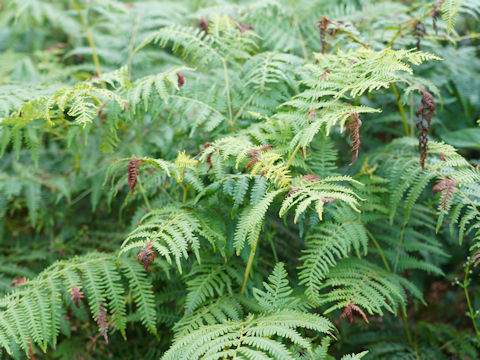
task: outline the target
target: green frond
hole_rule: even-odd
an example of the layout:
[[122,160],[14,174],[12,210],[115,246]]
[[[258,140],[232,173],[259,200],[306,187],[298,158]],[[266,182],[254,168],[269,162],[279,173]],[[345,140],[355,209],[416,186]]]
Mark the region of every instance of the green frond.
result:
[[232,297],[228,296],[223,296],[208,302],[202,306],[192,311],[187,312],[173,327],[176,333],[176,338],[181,338],[186,334],[203,327],[207,325],[212,325],[225,322],[230,320],[239,321],[243,316],[243,311],[239,302]]
[[355,180],[347,176],[333,176],[322,179],[311,180],[307,178],[303,179],[303,177],[292,183],[291,191],[283,202],[279,212],[279,216],[283,216],[292,208],[296,206],[294,222],[297,222],[298,218],[306,211],[309,206],[315,204],[314,208],[320,220],[323,218],[324,203],[339,200],[349,205],[353,210],[358,211],[359,202],[360,198],[353,190],[345,186],[341,185],[341,182],[346,182],[360,184]]
[[199,238],[195,235],[200,225],[191,211],[177,206],[167,206],[163,208],[153,210],[145,215],[140,221],[140,225],[128,235],[121,247],[120,256],[132,250],[136,250],[138,252],[150,242],[156,251],[170,263],[174,260],[180,273],[182,272],[181,260],[188,258],[188,251],[192,250],[198,259],[200,245]]
[[264,311],[267,312],[274,313],[282,309],[295,309],[298,305],[298,299],[290,295],[292,294],[292,289],[289,284],[286,271],[283,263],[277,263],[274,268],[272,273],[268,278],[269,282],[263,282],[263,284],[265,291],[255,288],[253,290],[253,294],[255,298]]
[[238,222],[234,238],[234,244],[237,254],[239,254],[243,248],[247,239],[248,239],[248,244],[253,247],[257,242],[263,223],[263,221],[270,206],[273,201],[277,196],[286,191],[282,189],[267,192],[263,198],[256,204],[247,206],[243,211]]
[[224,295],[232,295],[234,286],[240,286],[242,281],[241,270],[236,264],[218,262],[218,259],[207,259],[200,264],[196,264],[192,269],[185,277],[188,291],[184,305],[187,312],[195,311],[198,306],[205,302],[207,298],[218,297]]
[[171,96],[171,89],[179,90],[177,73],[180,73],[184,71],[191,71],[195,69],[179,66],[157,74],[143,77],[137,80],[128,88],[128,92],[126,97],[129,104],[134,110],[143,99],[143,106],[146,111],[151,100],[150,98],[154,93],[162,99],[166,104]]
[[324,221],[312,229],[306,239],[306,250],[304,250],[301,259],[303,263],[299,276],[301,280],[300,284],[305,285],[307,297],[311,300],[315,302],[319,295],[318,289],[321,287],[331,268],[335,267],[338,261],[349,256],[351,251],[355,250],[356,255],[365,254],[368,252],[368,239],[366,231],[358,216],[353,213],[343,206],[339,206],[333,210],[335,217],[335,221]]
[[[324,281],[316,290],[319,294],[317,304],[320,305],[334,304],[329,306],[325,312],[327,314],[337,309],[341,309],[352,303],[353,303],[372,315],[375,314],[383,315],[385,309],[396,315],[399,306],[405,307],[407,299],[405,289],[411,292],[416,297],[422,299],[421,292],[412,284],[405,279],[397,275],[387,271],[363,259],[355,259],[351,258],[342,260],[334,267],[330,271],[327,278]],[[328,288],[329,292],[325,292]]]
[[[54,347],[60,334],[61,316],[65,308],[75,306],[72,293],[75,286],[83,295],[88,302],[88,307],[94,317],[98,314],[100,305],[108,308],[108,316],[112,318],[114,327],[124,334],[126,322],[126,310],[124,278],[128,279],[131,292],[142,321],[150,331],[155,332],[155,305],[150,282],[141,266],[133,260],[122,259],[120,267],[116,264],[116,257],[112,255],[94,253],[64,261],[58,261],[35,278],[27,282],[1,299],[0,306],[3,310],[0,314],[0,345],[11,354],[10,339],[19,345],[28,354],[30,346],[36,343],[45,353],[49,347]],[[75,300],[81,304],[82,296]]]
[[449,33],[454,29],[457,17],[458,12],[462,6],[463,0],[446,0],[442,2],[441,6],[442,18],[445,22],[447,25],[447,33]]
[[305,348],[307,352],[311,353],[311,347],[309,339],[302,336],[297,328],[308,329],[315,333],[330,333],[332,326],[328,320],[317,315],[304,313],[293,310],[284,310],[269,315],[249,316],[241,321],[227,321],[221,324],[210,325],[204,326],[177,339],[161,359],[167,360],[172,359],[190,359],[199,357],[217,359],[224,358],[253,358],[270,358],[290,360],[295,360],[295,355],[282,341],[290,342]]

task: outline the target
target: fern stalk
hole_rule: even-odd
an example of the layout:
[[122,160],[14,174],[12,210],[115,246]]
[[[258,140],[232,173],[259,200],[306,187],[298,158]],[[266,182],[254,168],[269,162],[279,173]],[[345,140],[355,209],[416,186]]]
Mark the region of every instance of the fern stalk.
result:
[[97,54],[95,45],[91,31],[86,18],[82,13],[81,8],[75,0],[72,0],[73,5],[77,12],[85,29],[87,37],[88,42],[92,52],[92,57],[98,77],[99,76],[101,75],[101,68],[99,59]]
[[251,270],[256,251],[256,249],[258,242],[258,238],[253,245],[251,249],[250,255],[247,264],[244,274],[243,281],[241,288],[241,292],[242,296],[244,294],[246,285],[248,281],[249,274]]
[[463,282],[461,286],[464,290],[466,300],[469,312],[469,317],[471,318],[476,336],[480,339],[480,333],[477,326],[475,313],[471,304],[470,296],[468,291],[468,287],[470,282],[468,276],[470,272],[472,263],[469,259],[465,267],[465,276]]
[[397,103],[398,108],[401,116],[404,129],[406,137],[407,136],[411,136],[410,132],[409,131],[409,127],[407,121],[403,104],[401,103],[400,96],[397,89],[395,84],[392,82],[391,84],[392,90],[395,96]]
[[226,60],[225,58],[222,58],[222,63],[224,72],[227,101],[228,110],[229,116],[229,123],[231,127],[231,131],[234,132],[234,125],[232,111],[232,106],[231,101],[230,90],[229,88],[230,86],[227,67]]

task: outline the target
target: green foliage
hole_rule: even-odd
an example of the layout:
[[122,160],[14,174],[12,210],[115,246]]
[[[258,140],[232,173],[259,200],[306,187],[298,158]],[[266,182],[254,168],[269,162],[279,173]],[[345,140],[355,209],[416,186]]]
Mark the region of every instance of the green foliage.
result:
[[1,358],[90,359],[411,359],[474,359],[479,350],[480,176],[476,137],[480,112],[480,63],[477,59],[480,5],[479,1],[344,1],[272,0],[199,1],[40,0],[0,2],[0,346]]

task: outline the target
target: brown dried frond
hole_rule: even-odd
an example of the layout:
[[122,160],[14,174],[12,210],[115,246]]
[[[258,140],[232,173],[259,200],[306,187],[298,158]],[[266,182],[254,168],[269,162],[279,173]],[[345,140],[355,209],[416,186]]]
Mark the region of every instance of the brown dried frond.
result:
[[[209,166],[209,167],[207,171],[208,172],[213,168],[213,164],[211,160],[213,153],[210,153],[207,157],[206,161]],[[204,146],[204,150],[212,145],[210,142],[206,142]]]
[[260,155],[258,151],[259,150],[252,149],[246,154],[251,157],[249,161],[246,166],[246,170],[247,170],[255,164],[258,160]]
[[176,74],[177,76],[177,84],[179,88],[183,86],[185,84],[185,80],[184,76],[180,73],[177,72]]
[[82,298],[84,298],[84,294],[80,289],[73,285],[70,292],[71,296],[71,300],[75,303],[75,305],[78,309],[80,308],[79,303],[80,303]]
[[361,143],[360,136],[360,128],[362,124],[358,113],[352,112],[350,115],[350,119],[347,124],[346,127],[349,132],[349,137],[351,140],[350,146],[352,153],[352,162],[348,165],[353,165],[357,159]]
[[301,187],[294,187],[290,185],[289,185],[291,189],[286,195],[286,199],[287,198],[292,195],[296,193],[301,190]]
[[199,22],[199,26],[207,35],[209,32],[209,22],[207,18],[200,18]]
[[266,144],[268,145],[264,145],[260,148],[261,149],[259,150],[263,152],[268,150],[269,149],[273,148],[275,146],[272,144]]
[[253,25],[249,24],[240,23],[236,23],[237,28],[239,29],[241,33],[244,33],[249,30],[251,31],[255,30],[254,29]]
[[104,103],[98,108],[97,115],[100,120],[104,120],[106,117],[105,113],[104,112],[105,108],[107,104],[105,103]]
[[106,309],[101,302],[99,305],[99,313],[94,316],[96,321],[98,325],[101,330],[101,334],[102,334],[107,344],[109,343],[108,334],[108,325]]
[[321,78],[324,82],[325,81],[328,79],[328,75],[331,71],[331,69],[327,68],[323,73],[321,76]]
[[347,305],[346,305],[339,319],[339,324],[340,326],[342,319],[347,316],[351,325],[353,322],[353,311],[355,311],[360,314],[365,321],[365,322],[369,323],[368,319],[366,315],[362,309],[352,302],[351,302]]
[[152,242],[146,242],[145,247],[141,249],[139,254],[137,255],[137,259],[138,263],[144,266],[144,269],[146,273],[150,264],[153,263],[156,257],[157,256],[155,252],[152,248],[153,245]]
[[331,21],[324,16],[323,16],[321,20],[319,20],[315,21],[314,26],[318,28],[319,30],[320,39],[321,43],[321,50],[322,54],[326,54],[326,46],[327,44],[325,38],[327,33],[327,29],[329,24]]
[[431,124],[431,120],[435,111],[435,107],[433,95],[428,92],[423,86],[417,85],[415,86],[420,89],[422,93],[422,98],[421,103],[416,113],[417,119],[416,126],[419,131],[418,137],[419,143],[420,162],[422,169],[424,169],[425,161],[427,156],[428,146],[428,137],[429,129]]
[[34,351],[33,352],[32,342],[29,336],[29,340],[27,345],[28,347],[28,355],[29,359],[34,360],[36,360],[36,357]]
[[321,180],[314,175],[312,174],[306,174],[308,175],[303,175],[300,179],[308,183],[312,183],[320,181]]
[[441,192],[441,201],[440,203],[442,210],[447,210],[451,201],[456,190],[456,184],[459,182],[455,179],[443,178],[434,185],[432,189],[434,193]]
[[128,178],[127,182],[133,196],[137,182],[138,172],[138,166],[141,162],[141,160],[134,158],[128,163]]
[[416,46],[418,51],[422,50],[421,49],[421,40],[425,35],[426,34],[426,30],[425,26],[422,22],[418,21],[414,24],[413,31],[413,35],[415,39],[416,37]]
[[10,284],[11,287],[16,286],[20,286],[26,282],[27,281],[26,277],[15,277],[13,281]]
[[249,161],[246,166],[246,171],[256,163],[258,162],[260,156],[260,152],[263,152],[268,150],[269,149],[274,147],[274,145],[270,144],[268,144],[263,146],[259,149],[252,149],[248,151],[247,155],[251,157]]

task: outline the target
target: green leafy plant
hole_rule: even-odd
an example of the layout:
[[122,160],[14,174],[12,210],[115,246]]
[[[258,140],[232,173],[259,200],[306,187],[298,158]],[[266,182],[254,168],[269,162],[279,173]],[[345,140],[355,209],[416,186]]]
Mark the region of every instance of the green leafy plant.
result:
[[0,4],[0,350],[5,358],[88,359],[128,358],[161,359],[474,359],[479,350],[480,178],[477,144],[480,81],[478,1],[293,1],[285,0],[185,1],[15,0]]

